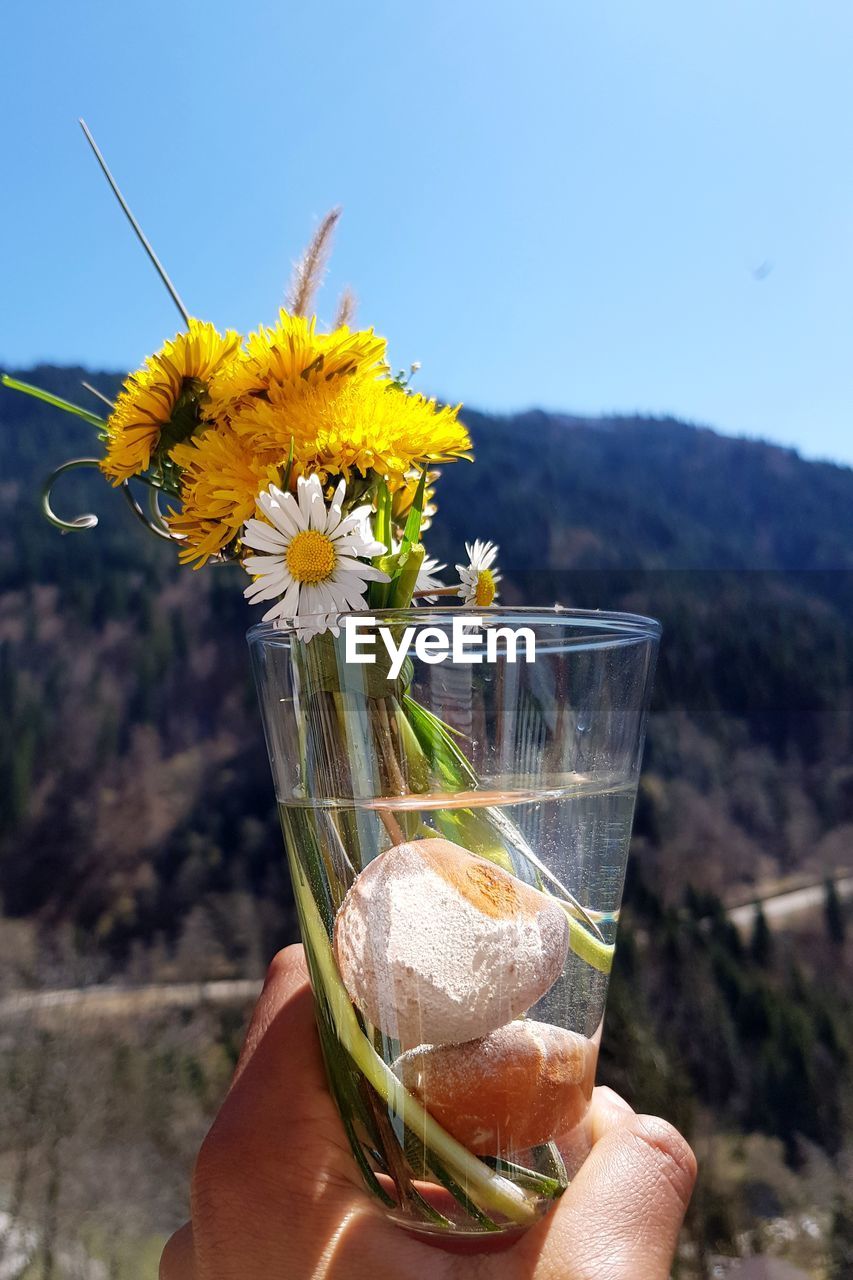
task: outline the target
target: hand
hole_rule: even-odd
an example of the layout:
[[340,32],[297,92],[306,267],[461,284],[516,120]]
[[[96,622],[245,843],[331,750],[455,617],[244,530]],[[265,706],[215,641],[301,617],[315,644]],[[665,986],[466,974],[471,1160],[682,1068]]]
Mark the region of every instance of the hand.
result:
[[386,1219],[364,1189],[325,1081],[302,947],[284,949],[272,962],[250,1025],[231,1088],[199,1154],[192,1180],[192,1219],[170,1239],[162,1256],[160,1280],[431,1280],[636,1280],[666,1280],[695,1178],[695,1158],[685,1140],[663,1119],[639,1116],[610,1089],[595,1089],[591,1111],[593,1150],[553,1211],[503,1252],[462,1255],[422,1243]]

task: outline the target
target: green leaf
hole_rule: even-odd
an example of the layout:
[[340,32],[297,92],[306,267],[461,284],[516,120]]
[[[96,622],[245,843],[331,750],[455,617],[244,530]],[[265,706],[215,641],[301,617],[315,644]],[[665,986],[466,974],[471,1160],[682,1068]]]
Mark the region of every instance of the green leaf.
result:
[[444,783],[458,789],[468,786],[476,786],[478,781],[476,774],[469,762],[454,740],[453,733],[441,720],[411,697],[407,695],[404,699],[404,707],[413,729],[430,764]]
[[98,428],[102,439],[106,437],[106,420],[77,405],[56,396],[51,393],[27,383],[15,379],[4,373],[0,377],[0,384],[9,388],[34,397],[64,411],[80,417]]
[[291,435],[287,460],[282,479],[281,487],[284,492],[288,492],[289,490],[294,458],[294,437]]
[[410,606],[425,553],[419,539],[425,491],[426,467],[422,471],[413,502],[404,530],[399,551],[394,559],[394,565],[386,569],[391,578],[386,598],[388,607],[402,609]]
[[343,1123],[348,1136],[352,1153],[359,1167],[366,1184],[371,1192],[387,1207],[396,1209],[397,1203],[384,1189],[379,1182],[373,1169],[365,1154],[364,1149],[350,1120],[342,1114]]
[[403,534],[403,549],[407,544],[412,545],[419,541],[425,495],[427,469],[424,465]]
[[410,789],[415,792],[426,792],[430,788],[431,776],[429,763],[421,747],[420,743],[402,706],[394,704],[394,715],[398,732],[400,745],[406,764],[406,775]]
[[465,849],[497,865],[510,874],[515,874],[516,868],[506,846],[490,820],[493,809],[451,808],[434,811],[435,821],[446,838]]
[[388,607],[402,609],[410,606],[415,587],[424,557],[424,546],[418,543],[402,550],[399,554],[396,573],[392,578],[388,600]]

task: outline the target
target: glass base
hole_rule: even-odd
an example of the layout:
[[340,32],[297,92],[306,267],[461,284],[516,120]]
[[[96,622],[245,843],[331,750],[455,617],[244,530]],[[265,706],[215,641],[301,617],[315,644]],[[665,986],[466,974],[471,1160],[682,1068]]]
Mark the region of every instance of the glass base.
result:
[[510,1225],[493,1232],[474,1231],[463,1229],[452,1231],[442,1228],[432,1228],[415,1226],[411,1220],[388,1213],[388,1218],[414,1238],[421,1242],[444,1251],[462,1254],[495,1253],[503,1252],[513,1247],[528,1229]]

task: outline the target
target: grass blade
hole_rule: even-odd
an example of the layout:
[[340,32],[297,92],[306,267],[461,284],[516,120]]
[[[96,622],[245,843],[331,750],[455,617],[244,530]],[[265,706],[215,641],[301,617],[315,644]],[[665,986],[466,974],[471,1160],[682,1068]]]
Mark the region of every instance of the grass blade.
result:
[[561,1192],[569,1186],[569,1178],[563,1158],[556,1144],[552,1141],[544,1145],[542,1150],[547,1162],[550,1166],[554,1177],[560,1186]]
[[101,401],[112,411],[114,407],[114,402],[87,381],[83,380],[81,384],[84,389]]
[[425,1157],[432,1172],[438,1180],[455,1199],[470,1217],[485,1231],[491,1232],[499,1230],[498,1224],[484,1212],[478,1206],[448,1172],[431,1150],[426,1150]]
[[57,408],[80,417],[92,425],[97,426],[103,435],[106,424],[104,419],[73,403],[56,396],[51,393],[27,383],[18,380],[6,374],[1,374],[0,379],[0,384],[14,390],[41,400]]
[[452,736],[452,732],[440,719],[407,694],[403,701],[404,708],[421,746],[431,765],[438,773],[443,782],[458,789],[467,785],[477,787],[477,776]]
[[561,1195],[565,1189],[566,1184],[554,1177],[550,1177],[505,1159],[498,1157],[485,1156],[481,1158],[497,1172],[513,1181],[518,1185],[552,1199]]

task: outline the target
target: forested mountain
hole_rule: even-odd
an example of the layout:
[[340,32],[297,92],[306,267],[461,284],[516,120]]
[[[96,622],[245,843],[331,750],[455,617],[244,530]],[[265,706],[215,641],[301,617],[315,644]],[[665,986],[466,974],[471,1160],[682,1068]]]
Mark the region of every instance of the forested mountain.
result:
[[[499,418],[468,412],[478,462],[447,467],[439,482],[440,513],[428,549],[452,564],[475,535],[499,541],[505,601],[631,608],[661,617],[664,633],[637,830],[637,852],[650,883],[678,896],[687,882],[722,894],[797,869],[821,873],[853,862],[853,769],[850,764],[853,649],[853,471],[808,461],[775,446],[724,437],[669,420],[572,418],[536,412]],[[198,903],[237,893],[267,902],[284,892],[266,770],[242,635],[252,616],[238,589],[239,569],[177,570],[173,548],[150,537],[100,477],[77,473],[62,480],[53,501],[67,517],[94,508],[103,518],[95,531],[61,536],[37,509],[40,480],[66,457],[97,453],[88,424],[8,391],[0,398],[0,706],[0,793],[3,797],[0,890],[6,911],[71,921],[111,948],[160,932],[172,938]],[[83,377],[111,394],[118,379],[43,366],[25,376],[72,400],[84,397]]]
[[[635,829],[632,867],[605,1037],[605,1071],[640,1106],[664,1111],[700,1140],[705,1171],[690,1230],[696,1254],[731,1248],[765,1218],[818,1213],[823,1249],[847,1249],[851,1209],[839,1189],[853,1131],[848,1080],[853,1046],[849,943],[840,904],[795,939],[773,939],[760,918],[752,939],[742,939],[721,904],[794,872],[817,879],[853,864],[853,472],[769,445],[728,438],[667,419],[585,419],[535,412],[495,418],[468,411],[478,463],[447,466],[437,486],[441,517],[426,539],[429,551],[452,565],[477,535],[499,542],[505,602],[631,609],[660,617],[664,633]],[[39,513],[39,484],[49,470],[71,456],[98,453],[91,427],[35,401],[0,391],[0,894],[4,923],[0,986],[68,985],[100,977],[169,979],[260,973],[265,958],[293,935],[292,908],[243,633],[254,618],[241,596],[241,571],[229,566],[193,573],[177,567],[173,548],[149,536],[103,479],[78,472],[60,482],[53,502],[66,519],[94,509],[103,517],[99,529],[62,537]],[[42,366],[19,376],[80,402],[82,378],[113,395],[118,378]],[[38,946],[21,944],[16,920],[35,930]]]

